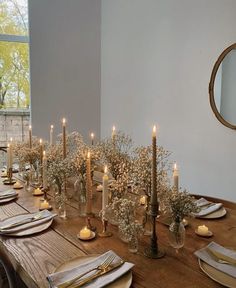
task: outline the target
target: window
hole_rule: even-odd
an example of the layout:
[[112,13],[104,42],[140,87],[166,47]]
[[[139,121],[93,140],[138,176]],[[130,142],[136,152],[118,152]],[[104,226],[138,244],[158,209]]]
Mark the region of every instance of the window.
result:
[[28,13],[27,0],[0,0],[0,109],[7,108],[29,108],[30,103],[29,88],[29,54],[28,31]]
[[[20,141],[25,140],[28,129],[30,113],[29,110],[30,103],[29,64],[28,10],[28,0],[0,0],[0,147],[5,147],[12,136],[13,141]],[[2,153],[0,150],[1,166],[5,163],[3,151]]]

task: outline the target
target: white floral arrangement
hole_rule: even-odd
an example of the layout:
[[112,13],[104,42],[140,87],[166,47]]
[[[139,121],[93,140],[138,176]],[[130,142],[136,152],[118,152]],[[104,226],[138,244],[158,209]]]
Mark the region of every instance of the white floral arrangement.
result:
[[[32,148],[30,148],[29,143],[29,141],[21,142],[15,142],[13,145],[13,151],[15,158],[16,156],[21,164],[21,165],[25,165],[29,164],[33,165],[36,170],[38,163],[40,159],[40,147],[39,138],[38,138],[35,136],[33,136],[32,139]],[[48,144],[49,143],[45,142],[43,144],[45,148],[46,150],[46,148]]]
[[100,142],[99,147],[99,148],[101,152],[101,162],[104,164],[108,165],[108,169],[114,178],[115,180],[120,176],[122,175],[124,171],[124,167],[130,167],[132,148],[133,143],[131,137],[120,131],[117,131],[113,138],[107,138]]
[[[152,146],[141,146],[134,149],[134,155],[132,163],[133,167],[132,173],[132,177],[135,185],[134,186],[136,192],[139,193],[143,190],[146,195],[150,197],[152,180]],[[168,161],[168,157],[170,156],[170,152],[166,151],[163,147],[157,145],[157,179],[158,191],[160,194],[162,190],[169,186],[168,172],[170,168]]]
[[129,241],[130,241],[132,237],[132,235],[141,233],[143,231],[143,227],[142,224],[137,222],[135,218],[135,211],[136,205],[135,201],[129,199],[123,198],[115,198],[112,202],[112,203],[107,206],[105,210],[105,217],[109,222],[109,217],[113,216],[118,224],[120,232],[125,236],[123,237]]
[[167,192],[165,197],[163,197],[165,204],[165,213],[169,213],[174,221],[178,222],[182,221],[184,217],[190,216],[194,213],[196,213],[199,211],[199,207],[197,205],[195,201],[195,198],[189,194],[186,190],[182,191],[176,191],[176,189],[171,189]]

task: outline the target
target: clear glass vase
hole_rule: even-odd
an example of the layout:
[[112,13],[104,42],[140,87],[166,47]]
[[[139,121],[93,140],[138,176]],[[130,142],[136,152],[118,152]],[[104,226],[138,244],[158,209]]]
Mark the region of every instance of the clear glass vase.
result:
[[185,236],[185,228],[182,222],[178,220],[173,222],[172,222],[170,226],[169,227],[169,240],[170,244],[173,248],[178,249],[184,246]]
[[75,182],[74,185],[74,190],[78,204],[79,216],[84,217],[86,216],[86,182],[82,180],[80,176]]
[[137,253],[138,251],[138,237],[137,233],[136,233],[132,234],[132,235],[128,243],[128,248],[129,252],[133,253]]
[[66,197],[64,189],[64,187],[60,185],[57,185],[57,191],[55,193],[55,199],[56,205],[55,205],[58,210],[58,216],[65,219],[66,217]]

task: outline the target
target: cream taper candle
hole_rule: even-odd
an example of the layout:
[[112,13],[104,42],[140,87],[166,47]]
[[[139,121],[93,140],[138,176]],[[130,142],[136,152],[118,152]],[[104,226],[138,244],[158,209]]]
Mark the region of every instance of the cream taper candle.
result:
[[32,127],[33,126],[29,125],[29,147],[32,148]]
[[87,215],[91,215],[92,213],[92,187],[91,170],[91,157],[90,152],[87,153],[86,166],[86,213]]
[[54,127],[52,124],[50,127],[50,145],[53,145],[53,131]]
[[65,160],[66,156],[66,120],[64,117],[62,120],[62,135],[63,133],[62,137],[63,139],[62,138],[63,144],[63,157]]
[[173,169],[173,187],[177,192],[179,189],[179,171],[177,165],[177,163],[175,163]]
[[107,174],[107,166],[105,166],[103,180],[103,188],[102,203],[102,209],[104,210],[108,204],[108,182],[109,178]]
[[47,162],[46,151],[43,151],[43,188],[47,188],[48,185],[47,180]]

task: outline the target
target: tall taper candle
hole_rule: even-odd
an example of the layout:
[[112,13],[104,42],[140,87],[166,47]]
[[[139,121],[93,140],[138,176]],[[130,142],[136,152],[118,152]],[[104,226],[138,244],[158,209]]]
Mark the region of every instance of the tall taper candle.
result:
[[86,166],[86,213],[87,215],[91,215],[92,213],[92,188],[91,171],[91,160],[90,153],[89,151],[87,155]]
[[54,127],[52,124],[50,127],[50,145],[53,145],[53,131]]
[[42,167],[43,157],[43,142],[41,138],[40,138],[39,142],[40,146],[40,164]]
[[13,151],[12,146],[13,140],[14,139],[10,138],[9,151],[9,168],[12,168],[13,162]]
[[179,189],[179,171],[177,165],[177,163],[174,164],[173,173],[173,187],[177,192]]
[[157,164],[156,147],[156,126],[153,126],[152,139],[152,186],[151,201],[152,213],[155,214],[157,213],[156,209],[158,209],[157,204],[157,168]]
[[115,136],[116,132],[115,131],[116,129],[114,125],[113,125],[112,130],[112,134],[111,137],[113,142],[115,140]]
[[44,189],[47,188],[48,185],[47,180],[47,162],[46,151],[43,151],[43,187]]
[[32,148],[32,127],[33,126],[29,125],[29,147]]
[[9,171],[10,165],[10,161],[9,163],[10,159],[10,154],[9,156],[10,150],[10,145],[8,142],[7,147],[7,172]]
[[66,120],[64,117],[62,120],[63,137],[63,157],[65,160],[66,156]]
[[94,133],[92,133],[90,134],[91,138],[91,145],[94,145]]
[[107,174],[107,167],[106,165],[104,169],[103,184],[103,188],[102,203],[102,209],[104,210],[108,204],[108,182],[109,178]]

